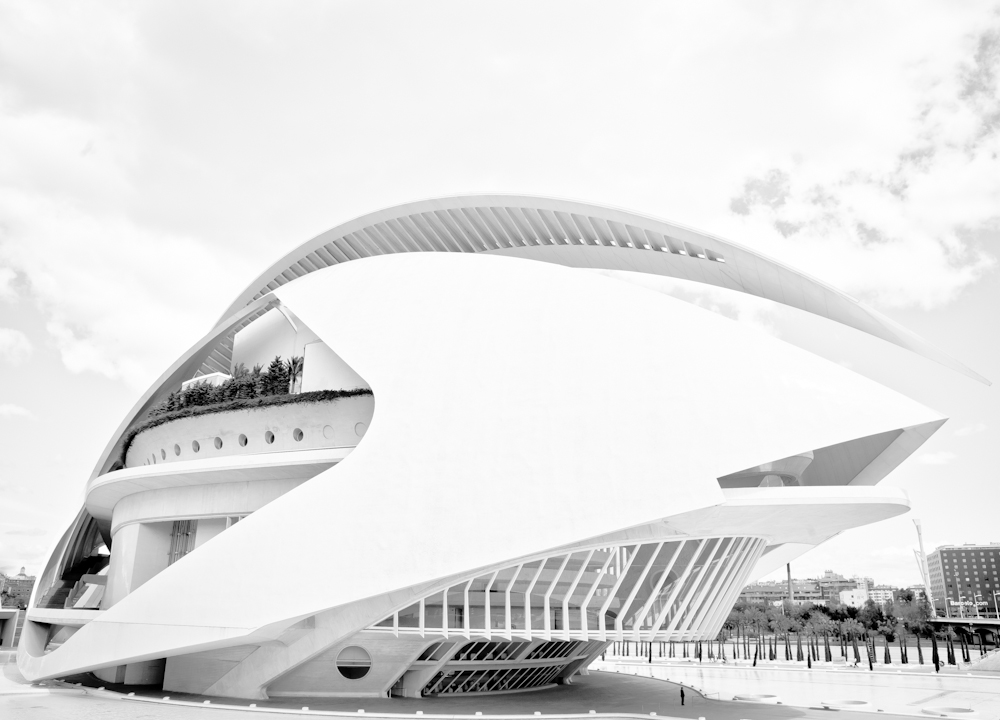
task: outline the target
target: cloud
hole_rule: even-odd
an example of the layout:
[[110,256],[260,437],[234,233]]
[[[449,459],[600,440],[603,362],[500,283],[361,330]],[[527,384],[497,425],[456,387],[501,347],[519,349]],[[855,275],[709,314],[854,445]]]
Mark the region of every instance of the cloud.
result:
[[29,536],[42,536],[47,535],[50,531],[40,528],[18,527],[8,529],[4,530],[4,534],[8,535]]
[[981,239],[1000,228],[1000,21],[995,15],[993,27],[985,30],[973,41],[972,60],[955,64],[949,73],[924,78],[923,98],[918,105],[910,127],[892,155],[854,166],[831,165],[800,158],[747,177],[728,205],[746,231],[766,240],[771,254],[870,301],[886,306],[935,308],[953,301],[962,291],[996,268],[997,260],[982,245]]
[[753,206],[764,206],[774,209],[780,208],[788,199],[790,192],[790,178],[787,173],[777,169],[771,169],[763,178],[750,178],[746,180],[740,196],[733,198],[730,202],[730,210],[739,215],[749,215]]
[[954,435],[962,437],[973,435],[983,432],[989,428],[985,423],[980,422],[976,424],[963,427],[955,430]]
[[[35,303],[66,367],[144,386],[208,327],[230,298],[272,258],[319,231],[370,209],[424,196],[495,190],[577,197],[634,208],[719,231],[879,304],[937,306],[948,302],[996,265],[976,243],[998,207],[996,17],[980,7],[928,3],[915,10],[888,5],[838,13],[790,5],[779,12],[752,4],[652,4],[568,14],[560,3],[547,4],[527,30],[514,14],[494,19],[484,34],[465,33],[476,11],[406,7],[387,21],[365,5],[298,2],[294,11],[246,2],[235,15],[228,6],[74,4],[72,8],[42,1],[0,7],[0,297]],[[702,295],[695,301],[725,314],[743,314],[768,330],[768,315]],[[393,54],[364,54],[375,31]],[[603,44],[601,53],[579,53],[581,36]],[[565,29],[555,40],[544,32],[556,21]],[[564,108],[566,112],[524,112],[528,108]]]
[[20,364],[27,360],[32,354],[33,348],[30,342],[25,334],[19,330],[7,328],[0,328],[0,359],[14,365]]
[[[63,198],[27,194],[18,189],[0,187],[0,216],[7,218],[8,240],[0,246],[0,260],[15,266],[23,283],[23,292],[41,308],[46,318],[45,327],[65,366],[72,372],[93,372],[109,378],[120,378],[136,389],[143,389],[177,355],[210,328],[216,313],[205,309],[222,306],[215,294],[234,280],[216,275],[215,269],[228,265],[222,254],[194,237],[137,224],[125,217],[83,211]],[[14,357],[24,359],[26,345],[21,341]],[[5,341],[0,335],[0,354]]]
[[31,417],[33,416],[31,412],[25,408],[15,404],[9,403],[0,403],[0,418],[26,417]]
[[939,451],[937,452],[923,453],[916,457],[917,462],[927,465],[933,465],[937,466],[950,464],[958,456],[954,453],[949,451]]
[[10,301],[16,299],[17,294],[14,285],[16,278],[16,274],[13,269],[5,267],[0,267],[0,299],[6,300]]

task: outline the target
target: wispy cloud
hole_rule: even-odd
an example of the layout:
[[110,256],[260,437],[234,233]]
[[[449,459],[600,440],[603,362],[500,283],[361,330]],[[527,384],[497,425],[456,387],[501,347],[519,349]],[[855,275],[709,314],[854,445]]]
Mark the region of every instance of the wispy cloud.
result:
[[745,180],[728,205],[753,230],[771,238],[773,252],[855,294],[883,305],[933,308],[947,303],[997,265],[997,260],[979,244],[979,236],[1000,226],[1000,15],[996,15],[993,27],[982,31],[972,43],[971,59],[955,64],[947,74],[924,78],[924,96],[896,154],[869,165],[823,167],[805,158],[765,169]]
[[16,297],[16,292],[14,284],[17,276],[13,269],[6,267],[0,267],[0,299],[7,300],[14,300]]
[[31,412],[22,406],[10,403],[0,403],[0,418],[31,417],[33,416]]
[[0,360],[16,365],[20,364],[27,360],[31,355],[33,350],[32,344],[24,333],[18,330],[9,328],[0,328]]
[[[402,9],[388,22],[362,5],[301,2],[293,10],[242,4],[239,23],[225,4],[194,10],[184,5],[66,5],[40,1],[0,7],[0,153],[6,161],[0,169],[0,297],[22,297],[38,306],[51,341],[69,369],[124,380],[139,389],[207,328],[233,295],[269,261],[309,235],[366,210],[427,195],[496,189],[569,196],[622,205],[721,232],[870,300],[889,305],[940,306],[996,266],[976,242],[977,233],[994,222],[1000,189],[997,120],[997,19],[987,7],[930,2],[913,11],[889,4],[834,13],[805,4],[774,8],[753,4],[641,3],[570,14],[561,3],[546,3],[529,29],[511,16],[497,17],[482,34],[466,31],[472,15],[437,6]],[[378,26],[395,53],[343,72],[364,48],[366,33],[348,33],[329,43],[330,28],[363,27]],[[581,98],[603,98],[567,123],[562,113],[525,113],[524,107],[580,108]],[[733,303],[709,298],[696,301],[724,313],[748,315]],[[594,36],[604,42],[602,53],[579,53],[577,38]],[[455,86],[468,89],[444,111],[436,101]],[[768,316],[753,310],[752,321],[769,330]],[[555,39],[544,32],[556,21],[566,30]],[[643,111],[622,115],[639,97]]]
[[988,426],[984,423],[980,422],[975,424],[963,427],[955,430],[954,435],[962,437],[978,434],[988,429]]
[[939,451],[937,452],[923,453],[916,457],[917,462],[927,465],[933,465],[938,466],[950,464],[958,456],[954,453],[949,451]]
[[41,528],[19,527],[14,527],[4,531],[4,534],[8,535],[27,536],[42,536],[48,534],[49,531]]

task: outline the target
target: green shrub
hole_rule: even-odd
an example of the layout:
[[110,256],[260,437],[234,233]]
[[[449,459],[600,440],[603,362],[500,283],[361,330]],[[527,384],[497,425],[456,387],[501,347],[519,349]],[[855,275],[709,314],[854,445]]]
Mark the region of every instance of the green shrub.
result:
[[266,395],[274,395],[288,393],[290,390],[288,369],[280,356],[276,356],[269,365],[265,375],[264,386]]
[[205,381],[193,383],[183,390],[173,392],[148,412],[148,417],[155,417],[184,408],[207,406],[238,399],[248,399],[287,394],[294,390],[293,384],[302,376],[303,359],[300,355],[283,362],[277,355],[265,372],[259,364],[249,372],[241,362],[234,367],[232,377],[219,385],[212,385]]

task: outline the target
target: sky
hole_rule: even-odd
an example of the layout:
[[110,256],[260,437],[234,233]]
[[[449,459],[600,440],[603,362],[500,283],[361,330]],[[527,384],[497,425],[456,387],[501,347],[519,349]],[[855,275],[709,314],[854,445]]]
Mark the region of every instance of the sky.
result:
[[[1000,3],[994,2],[477,2],[55,2],[0,0],[0,570],[38,572],[52,543],[82,504],[84,485],[111,434],[144,390],[211,325],[243,287],[282,254],[330,227],[372,210],[427,197],[480,192],[504,192],[562,197],[631,209],[731,239],[838,287],[913,330],[981,374],[1000,383]],[[911,514],[843,534],[794,562],[799,578],[828,569],[896,585],[918,583],[912,518],[923,519],[926,546],[1000,541],[1000,487],[996,459],[1000,438],[999,391],[856,331],[743,295],[663,279],[623,278],[686,299],[843,364],[948,415],[949,423],[883,482],[909,490]]]

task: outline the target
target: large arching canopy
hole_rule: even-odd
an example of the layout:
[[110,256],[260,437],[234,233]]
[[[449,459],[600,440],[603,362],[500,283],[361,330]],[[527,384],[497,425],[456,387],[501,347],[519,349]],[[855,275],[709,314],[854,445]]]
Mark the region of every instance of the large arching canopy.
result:
[[833,320],[912,351],[988,385],[989,381],[901,326],[835,288],[737,244],[664,221],[613,208],[558,199],[507,195],[471,195],[427,200],[387,208],[343,223],[295,248],[260,275],[230,305],[212,330],[158,379],[124,419],[96,465],[92,478],[107,472],[129,426],[164,395],[194,375],[230,371],[234,334],[279,303],[273,291],[290,282],[320,269],[368,257],[400,253],[437,252],[507,255],[572,267],[642,272],[708,284],[761,297]]
[[341,224],[303,244],[273,264],[244,290],[220,318],[220,324],[249,304],[290,281],[324,267],[372,256],[410,252],[453,252],[509,255],[574,267],[643,272],[713,285],[761,297],[833,320],[912,351],[984,383],[989,381],[906,329],[839,290],[740,245],[678,225],[623,210],[559,199],[509,195],[471,195],[425,200],[380,210]]

